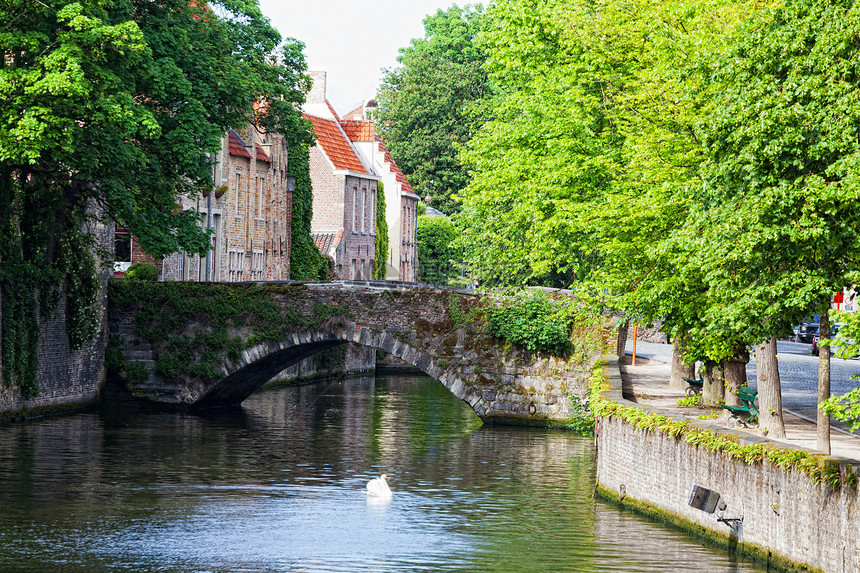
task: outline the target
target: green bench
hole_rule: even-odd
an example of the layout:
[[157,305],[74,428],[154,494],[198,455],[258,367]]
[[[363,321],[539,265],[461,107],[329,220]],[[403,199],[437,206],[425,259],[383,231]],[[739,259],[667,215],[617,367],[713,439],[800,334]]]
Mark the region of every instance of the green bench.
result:
[[759,411],[754,402],[757,395],[757,390],[744,385],[738,391],[738,397],[741,402],[741,406],[735,406],[724,404],[721,406],[728,411],[731,415],[728,421],[729,427],[746,427],[753,423],[757,423],[759,415]]
[[700,375],[700,379],[695,379],[684,377],[681,378],[687,382],[688,386],[685,391],[687,396],[692,396],[697,395],[702,393],[703,387],[703,379]]

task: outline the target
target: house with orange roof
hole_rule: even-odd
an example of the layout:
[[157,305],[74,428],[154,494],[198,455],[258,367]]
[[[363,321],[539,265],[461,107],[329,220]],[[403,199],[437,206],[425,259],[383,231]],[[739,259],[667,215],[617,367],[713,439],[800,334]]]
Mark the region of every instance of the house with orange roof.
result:
[[372,99],[364,105],[348,113],[340,122],[341,127],[362,157],[379,175],[383,184],[386,209],[386,220],[389,230],[389,250],[386,265],[386,279],[408,282],[417,282],[417,251],[416,228],[417,204],[420,198],[413,190],[405,176],[376,132],[374,121],[368,119],[368,109],[376,106]]
[[322,72],[309,72],[314,82],[303,109],[305,118],[311,122],[317,143],[310,151],[310,173],[313,190],[313,216],[310,230],[321,253],[334,259],[336,273],[340,279],[357,280],[368,280],[372,278],[375,255],[377,184],[381,178],[362,157],[341,127],[340,118],[326,98],[326,74]]
[[117,251],[124,254],[115,268],[121,273],[131,262],[144,262],[156,264],[161,280],[234,282],[243,281],[285,280],[290,278],[290,258],[292,199],[291,181],[287,177],[288,156],[286,143],[282,135],[262,132],[252,125],[239,129],[231,129],[223,136],[221,148],[213,158],[213,190],[201,196],[182,197],[178,208],[200,212],[201,223],[212,235],[212,247],[205,257],[180,251],[161,260],[156,260],[144,252],[136,240],[123,229],[117,229]]

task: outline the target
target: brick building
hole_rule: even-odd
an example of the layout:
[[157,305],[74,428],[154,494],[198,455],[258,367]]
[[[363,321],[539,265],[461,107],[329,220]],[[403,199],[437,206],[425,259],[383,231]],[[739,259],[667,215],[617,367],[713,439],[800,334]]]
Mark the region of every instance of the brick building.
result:
[[376,106],[373,100],[348,113],[340,121],[341,127],[363,159],[381,178],[383,185],[386,209],[386,220],[389,231],[389,250],[386,265],[386,279],[408,282],[417,282],[416,208],[420,198],[414,191],[381,139],[376,133],[375,122],[367,119],[367,110]]
[[340,118],[326,99],[326,74],[322,72],[310,72],[314,82],[304,107],[304,116],[311,121],[318,142],[310,151],[310,172],[313,189],[313,216],[310,230],[321,253],[334,259],[336,273],[340,279],[365,280],[372,278],[375,255],[377,181],[381,180],[370,164],[366,163],[356,150],[340,125]]
[[127,230],[117,227],[116,241],[117,271],[122,272],[131,262],[147,262],[156,264],[162,280],[222,281],[226,282],[288,279],[291,236],[292,188],[287,176],[287,149],[283,136],[258,131],[254,126],[248,126],[239,131],[231,129],[222,139],[221,148],[214,158],[213,173],[214,191],[203,196],[181,198],[181,208],[194,210],[202,214],[201,225],[212,232],[212,249],[203,257],[183,252],[176,253],[158,261],[145,253]]

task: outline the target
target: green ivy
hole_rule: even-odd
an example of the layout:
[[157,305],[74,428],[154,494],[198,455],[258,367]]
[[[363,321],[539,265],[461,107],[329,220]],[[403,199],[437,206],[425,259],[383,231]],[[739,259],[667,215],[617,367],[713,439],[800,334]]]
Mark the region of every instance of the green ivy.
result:
[[386,218],[386,206],[383,181],[379,181],[377,190],[375,252],[373,278],[379,280],[385,280],[386,276],[387,264],[389,249],[389,239],[388,228]]
[[[133,310],[136,324],[136,335],[146,341],[158,344],[165,349],[157,358],[155,370],[169,380],[187,376],[210,380],[223,377],[222,365],[224,356],[233,361],[239,360],[245,349],[269,340],[282,340],[292,332],[314,328],[328,320],[349,316],[347,306],[315,302],[310,313],[303,313],[296,305],[284,304],[277,299],[293,296],[305,290],[303,286],[287,285],[205,284],[185,282],[110,281],[109,294],[111,305],[121,309]],[[190,321],[207,327],[193,336],[184,335],[180,332]],[[252,331],[246,340],[229,334],[232,330],[245,327]],[[117,360],[115,350],[109,350],[108,355],[112,362]],[[112,340],[112,346],[117,346],[118,341]]]
[[11,169],[0,163],[0,291],[2,306],[2,361],[3,383],[5,387],[18,386],[26,399],[39,394],[38,379],[39,362],[38,348],[42,322],[54,314],[61,296],[65,296],[65,321],[71,348],[82,348],[98,331],[98,298],[101,286],[97,265],[93,253],[93,237],[84,229],[88,218],[87,203],[80,201],[69,206],[64,203],[67,195],[75,193],[72,185],[48,184],[39,173]]
[[[593,376],[590,391],[590,400],[591,410],[596,417],[607,418],[616,417],[641,430],[660,432],[704,448],[709,451],[750,465],[760,463],[766,460],[785,470],[797,469],[809,477],[815,483],[825,483],[832,489],[838,489],[842,483],[841,473],[838,465],[828,464],[823,456],[811,454],[801,450],[781,447],[771,444],[751,444],[741,445],[738,435],[702,428],[689,421],[678,421],[653,412],[646,412],[637,407],[624,405],[602,398],[602,391],[610,389],[602,374]],[[856,488],[857,478],[852,472],[847,472],[844,485]],[[599,363],[596,370],[602,370]]]
[[311,222],[313,214],[313,191],[310,174],[309,146],[305,144],[298,144],[288,148],[288,176],[293,178],[295,182],[293,193],[290,262],[290,278],[294,280],[325,280],[328,276],[328,263],[314,243],[311,234]]

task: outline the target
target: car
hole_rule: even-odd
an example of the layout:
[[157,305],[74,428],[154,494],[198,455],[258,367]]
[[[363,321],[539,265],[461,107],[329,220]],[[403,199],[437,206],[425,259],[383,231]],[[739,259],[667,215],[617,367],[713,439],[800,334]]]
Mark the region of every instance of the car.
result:
[[819,333],[820,323],[816,322],[810,322],[808,323],[802,323],[798,328],[796,338],[797,342],[808,343],[813,343],[813,337]]
[[[812,355],[819,356],[820,337],[820,333],[816,333],[813,337],[812,342]],[[831,327],[831,340],[836,338],[843,323],[834,323]],[[854,343],[854,339],[845,341],[850,344]],[[835,347],[833,355],[835,355]]]

